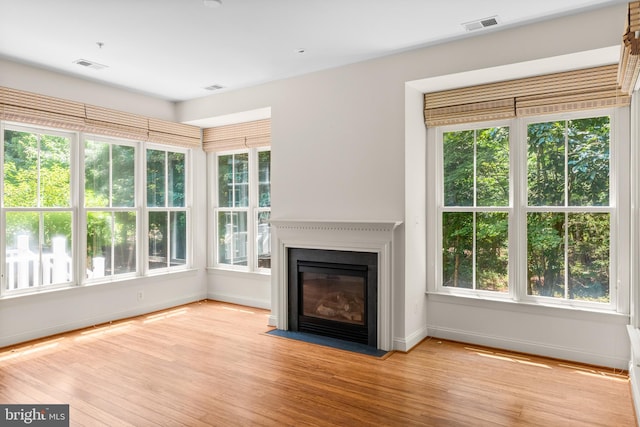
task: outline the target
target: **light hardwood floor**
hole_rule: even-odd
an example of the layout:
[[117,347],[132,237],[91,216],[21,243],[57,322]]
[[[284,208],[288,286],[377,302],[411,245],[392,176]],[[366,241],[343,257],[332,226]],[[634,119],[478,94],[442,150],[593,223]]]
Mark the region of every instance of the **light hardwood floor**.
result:
[[211,301],[203,301],[148,315],[57,336],[0,350],[0,403],[42,404],[70,403],[71,426],[320,426],[324,425],[459,426],[636,426],[627,373],[428,338],[409,353],[395,352],[385,360],[267,335],[267,311]]

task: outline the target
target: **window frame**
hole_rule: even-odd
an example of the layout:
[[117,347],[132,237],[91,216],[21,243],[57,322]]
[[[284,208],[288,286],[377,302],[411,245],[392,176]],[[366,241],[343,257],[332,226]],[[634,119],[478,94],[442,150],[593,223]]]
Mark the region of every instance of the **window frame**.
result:
[[[0,266],[0,297],[9,296],[35,294],[40,292],[77,286],[81,280],[79,273],[80,257],[79,245],[77,244],[78,228],[79,219],[77,213],[78,187],[78,169],[77,165],[78,157],[78,134],[75,132],[40,126],[34,126],[20,123],[0,121],[0,139],[2,146],[0,153],[0,232],[4,239],[6,232],[6,215],[10,212],[32,212],[40,215],[53,212],[67,212],[71,215],[69,251],[71,259],[70,273],[71,277],[69,281],[44,285],[40,284],[23,288],[9,289],[6,262],[2,262]],[[48,207],[44,206],[28,207],[6,207],[4,203],[4,146],[6,130],[42,135],[48,135],[69,138],[69,182],[70,188],[69,205],[65,207]],[[1,244],[0,249],[0,258],[6,260],[6,244]],[[42,268],[38,269],[38,281],[41,282],[43,277]],[[43,230],[39,228],[39,238],[43,236]],[[39,253],[40,262],[42,259],[42,253],[40,248]],[[42,217],[38,221],[42,225]],[[38,241],[38,246],[42,242]]]
[[[191,212],[193,195],[192,176],[193,149],[166,144],[116,137],[103,136],[99,134],[0,120],[0,139],[3,143],[3,147],[0,151],[0,233],[6,233],[6,213],[11,212],[34,212],[40,215],[49,212],[69,212],[71,219],[71,240],[68,244],[71,261],[69,266],[71,281],[9,290],[6,261],[0,265],[0,298],[18,296],[28,296],[51,290],[71,288],[81,286],[97,285],[182,271],[192,268],[193,259],[192,216]],[[70,184],[69,206],[57,207],[4,207],[4,146],[5,130],[63,137],[69,140],[69,152]],[[130,146],[135,149],[134,160],[134,207],[85,207],[85,140],[92,140],[113,145]],[[87,242],[87,212],[136,212],[136,271],[95,278],[86,278]],[[184,206],[146,207],[146,153],[148,149],[162,151],[166,153],[181,153],[184,157]],[[185,241],[185,251],[186,257],[183,264],[155,269],[148,269],[148,235],[145,231],[148,227],[148,214],[153,211],[165,211],[170,219],[173,212],[184,212],[186,220]],[[0,257],[6,258],[7,248],[0,244]],[[42,278],[41,267],[38,278]],[[113,181],[110,177],[110,188]],[[165,176],[165,184],[169,178]],[[168,195],[170,190],[165,187]]]
[[[143,183],[140,188],[143,209],[142,218],[138,221],[141,225],[139,231],[140,241],[144,243],[140,252],[144,263],[142,267],[143,275],[148,276],[190,269],[192,262],[192,228],[191,211],[192,195],[190,175],[191,165],[191,157],[189,149],[153,143],[146,143],[143,147],[142,162],[143,166],[141,173]],[[171,153],[180,153],[184,155],[185,174],[184,179],[184,206],[171,206],[169,202],[169,162],[166,162],[164,179],[165,183],[165,202],[163,207],[148,205],[148,197],[147,192],[148,188],[147,173],[147,150],[163,151],[166,153],[165,158]],[[186,256],[183,264],[171,265],[172,255],[170,246],[171,241],[167,241],[167,267],[149,268],[149,215],[153,212],[167,212],[167,227],[170,227],[172,213],[184,213],[186,221],[185,240],[185,249]]]
[[[136,218],[136,242],[145,242],[141,237],[141,218],[142,206],[139,200],[141,196],[140,171],[140,156],[144,148],[140,142],[126,139],[107,137],[95,134],[81,133],[79,142],[80,160],[80,182],[79,187],[81,196],[78,204],[81,214],[80,226],[82,239],[80,243],[84,261],[83,265],[88,265],[87,242],[88,223],[87,216],[89,212],[107,212],[113,215],[120,212],[135,212]],[[134,148],[134,205],[130,207],[115,207],[111,205],[112,197],[110,197],[110,206],[102,207],[87,206],[85,197],[86,191],[86,183],[85,144],[87,140],[109,144],[111,154],[114,145]],[[141,259],[139,243],[137,243],[134,256],[136,268],[131,272],[117,274],[113,273],[109,276],[97,277],[87,277],[86,272],[82,275],[81,283],[101,283],[137,277],[144,274],[141,264]],[[113,177],[110,168],[109,179],[109,191],[112,195]]]
[[[435,140],[434,159],[427,161],[427,167],[434,167],[436,171],[431,177],[433,184],[428,184],[435,197],[435,203],[427,205],[427,215],[434,215],[435,236],[427,241],[435,245],[434,258],[435,267],[434,282],[427,286],[427,292],[431,293],[489,300],[578,309],[590,311],[614,311],[628,314],[628,286],[619,286],[621,281],[629,282],[629,268],[625,267],[624,250],[629,245],[630,221],[630,205],[621,201],[630,184],[628,165],[624,160],[629,158],[629,132],[624,130],[628,125],[628,107],[588,110],[577,112],[545,115],[435,127],[428,135]],[[510,138],[510,169],[509,173],[510,187],[509,226],[508,236],[509,248],[509,292],[505,293],[491,291],[448,287],[443,285],[442,242],[442,213],[458,209],[444,206],[443,134],[450,131],[482,129],[508,125]],[[604,303],[540,296],[527,294],[527,212],[553,210],[575,212],[610,212],[609,302]],[[609,205],[601,207],[566,207],[531,209],[527,204],[527,125],[534,123],[595,117],[610,116],[609,196]],[[461,211],[470,210],[462,207]]]
[[[232,150],[228,150],[209,153],[208,160],[210,175],[210,187],[213,191],[210,195],[211,204],[209,221],[211,225],[210,230],[210,248],[209,265],[215,269],[248,273],[255,273],[267,275],[271,275],[271,268],[265,268],[259,267],[257,242],[258,234],[258,219],[261,212],[271,212],[271,206],[265,207],[259,207],[259,152],[271,151],[271,146]],[[220,192],[218,176],[219,170],[219,157],[240,154],[248,153],[248,171],[249,201],[247,207],[219,207],[219,198]],[[227,212],[231,213],[238,212],[246,213],[247,217],[247,265],[229,264],[219,262],[219,245],[218,216],[220,212]]]

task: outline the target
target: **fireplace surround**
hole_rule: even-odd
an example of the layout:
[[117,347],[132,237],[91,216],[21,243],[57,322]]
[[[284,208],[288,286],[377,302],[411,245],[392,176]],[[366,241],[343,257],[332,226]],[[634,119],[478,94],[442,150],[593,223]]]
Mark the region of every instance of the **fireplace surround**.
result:
[[382,350],[393,350],[393,328],[394,262],[393,247],[395,230],[402,222],[392,221],[329,221],[272,219],[272,239],[274,243],[272,265],[272,300],[269,324],[281,330],[291,330],[289,314],[289,248],[334,251],[361,252],[373,254],[377,259],[376,283],[377,287],[375,306],[377,316],[375,321],[376,347]]
[[377,347],[377,285],[378,257],[377,253],[297,248],[289,248],[287,252],[288,268],[288,324],[291,331],[304,332],[346,340]]

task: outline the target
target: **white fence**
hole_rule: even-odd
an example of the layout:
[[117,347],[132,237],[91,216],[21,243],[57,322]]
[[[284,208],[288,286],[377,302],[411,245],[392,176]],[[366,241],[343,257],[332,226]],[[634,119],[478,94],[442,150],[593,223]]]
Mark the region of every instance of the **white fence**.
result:
[[[39,254],[32,252],[29,248],[29,235],[18,235],[17,240],[17,248],[6,250],[6,265],[7,289],[21,289],[35,286],[69,282],[72,278],[72,259],[66,252],[66,237],[52,237],[52,252]],[[41,273],[41,283],[39,280]]]

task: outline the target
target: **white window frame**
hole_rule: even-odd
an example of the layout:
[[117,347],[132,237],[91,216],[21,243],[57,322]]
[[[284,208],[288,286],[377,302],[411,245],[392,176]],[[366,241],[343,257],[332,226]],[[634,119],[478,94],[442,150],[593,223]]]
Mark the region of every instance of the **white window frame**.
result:
[[[216,269],[271,275],[271,268],[258,268],[258,252],[257,248],[258,226],[258,216],[260,212],[270,212],[272,207],[260,207],[258,198],[259,188],[258,152],[271,151],[271,147],[254,148],[213,152],[208,155],[208,160],[210,175],[211,201],[209,221],[210,225],[210,248],[209,265]],[[220,156],[248,153],[249,171],[249,203],[247,207],[219,207],[218,159]],[[248,225],[247,230],[247,265],[239,265],[227,264],[218,262],[219,252],[218,214],[220,211],[229,212],[246,212]]]
[[[190,150],[172,146],[150,143],[142,144],[142,152],[141,154],[143,166],[141,172],[143,185],[140,188],[143,210],[142,216],[138,221],[140,225],[139,230],[139,241],[144,243],[141,252],[144,263],[139,269],[146,276],[163,274],[168,272],[186,270],[191,268],[192,258],[192,231],[191,208],[192,203],[191,170],[191,161]],[[151,269],[149,267],[149,237],[148,232],[149,222],[148,218],[150,212],[167,212],[169,223],[172,212],[184,212],[186,216],[186,240],[185,244],[186,256],[185,263],[173,266],[168,265],[167,267]],[[176,207],[168,205],[168,173],[165,173],[165,194],[166,198],[164,207],[149,207],[147,204],[147,150],[152,150],[163,151],[167,153],[179,153],[184,154],[185,158],[185,185],[184,183],[185,199],[184,206]],[[168,248],[167,258],[169,264],[171,258],[170,239],[167,244]],[[168,172],[168,162],[165,166],[165,172]]]
[[[427,205],[427,216],[434,216],[435,233],[427,242],[434,245],[435,282],[428,285],[427,292],[473,298],[578,309],[592,311],[613,311],[625,314],[629,312],[629,294],[630,260],[629,256],[630,238],[630,203],[624,195],[628,193],[631,182],[629,164],[630,152],[628,107],[621,107],[523,118],[438,127],[428,135],[435,139],[435,156],[427,157],[427,168],[435,168],[436,173],[431,175],[433,182],[429,184],[435,196],[435,203]],[[527,270],[526,212],[539,210],[527,208],[527,125],[533,123],[603,116],[610,116],[611,123],[610,138],[610,201],[608,207],[587,208],[559,207],[560,212],[606,212],[611,214],[609,303],[603,303],[527,295]],[[443,132],[478,129],[508,125],[510,138],[510,194],[508,239],[509,243],[509,293],[448,287],[442,285],[442,212],[456,210],[451,207],[444,207],[443,194]],[[473,208],[479,211],[496,210],[491,208]],[[470,211],[468,207],[461,211]]]
[[[0,150],[0,206],[2,210],[0,217],[0,233],[3,242],[0,246],[0,257],[3,261],[0,265],[0,297],[10,295],[34,294],[43,291],[77,286],[83,278],[79,273],[80,257],[79,246],[77,242],[79,220],[77,215],[78,209],[78,133],[58,129],[11,122],[0,122],[0,139],[2,146]],[[35,134],[43,134],[68,138],[70,143],[70,198],[68,207],[4,207],[4,135],[6,129]],[[71,278],[69,282],[45,285],[41,285],[20,289],[7,290],[7,282],[8,278],[6,268],[6,246],[3,241],[6,231],[6,213],[24,211],[41,213],[48,212],[71,212],[71,243],[69,241],[71,257]],[[38,278],[42,278],[42,268],[40,268]]]
[[[80,176],[79,192],[80,194],[79,204],[80,212],[80,224],[81,232],[78,246],[81,248],[80,253],[83,254],[83,265],[87,265],[86,259],[87,255],[87,245],[86,238],[88,229],[87,224],[87,212],[106,212],[111,213],[136,211],[136,248],[135,252],[136,264],[136,270],[133,272],[117,274],[96,278],[86,278],[86,271],[82,271],[81,283],[100,283],[113,281],[136,277],[142,275],[144,270],[141,264],[140,249],[140,242],[145,242],[141,237],[141,220],[142,212],[140,200],[141,194],[140,173],[141,165],[140,156],[144,149],[141,143],[131,140],[114,138],[91,134],[81,133],[79,142]],[[135,151],[134,158],[134,166],[135,172],[134,181],[135,185],[134,196],[134,206],[130,207],[88,207],[85,203],[85,140],[92,140],[113,145],[133,147]],[[111,193],[112,187],[112,177],[110,173],[110,180],[109,187]]]
[[[192,149],[155,143],[102,136],[89,133],[69,131],[62,129],[0,120],[0,141],[4,142],[5,129],[38,134],[61,136],[70,139],[70,182],[71,190],[69,207],[53,208],[5,208],[4,203],[4,145],[0,151],[0,233],[3,237],[6,232],[5,213],[15,211],[53,212],[58,211],[70,212],[72,217],[70,250],[72,259],[71,268],[71,282],[7,290],[6,262],[0,263],[0,298],[18,295],[32,295],[47,290],[69,288],[77,286],[108,283],[123,280],[164,274],[192,268],[193,256],[192,221],[191,216],[193,191],[192,184]],[[84,206],[84,187],[85,183],[84,168],[84,142],[88,138],[111,144],[131,146],[135,147],[135,206],[130,208],[96,208]],[[136,272],[132,272],[92,279],[86,278],[86,249],[87,211],[136,211]],[[146,204],[146,155],[147,149],[185,154],[185,207],[148,208]],[[184,264],[150,270],[148,266],[148,215],[150,211],[166,211],[170,216],[172,212],[185,212],[187,222],[186,239],[186,259]],[[6,248],[3,243],[0,247],[0,259],[6,259]]]

